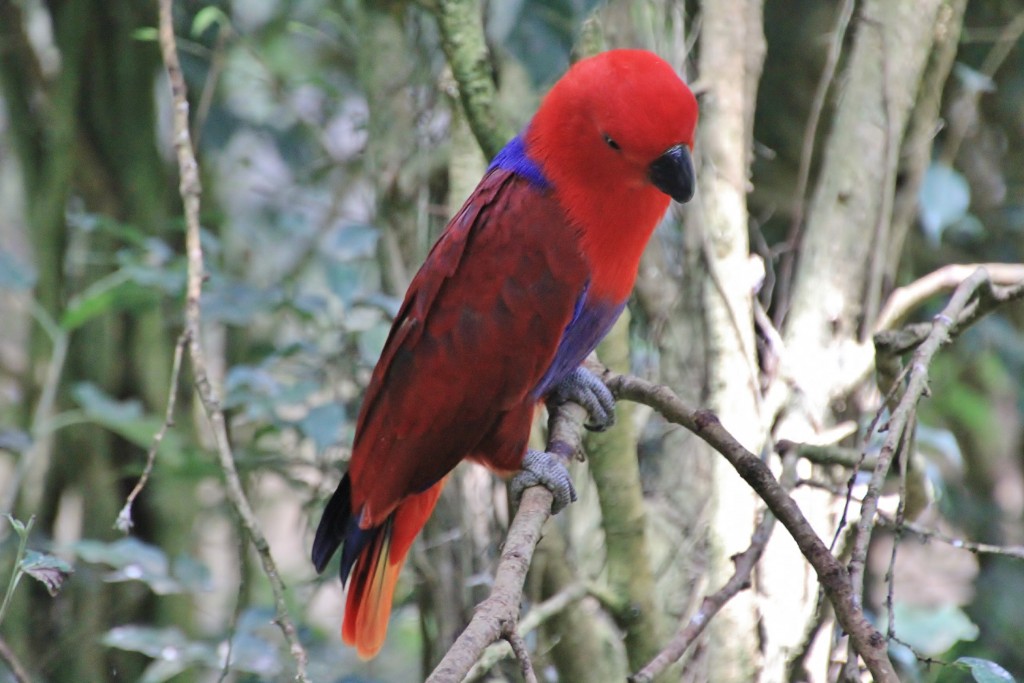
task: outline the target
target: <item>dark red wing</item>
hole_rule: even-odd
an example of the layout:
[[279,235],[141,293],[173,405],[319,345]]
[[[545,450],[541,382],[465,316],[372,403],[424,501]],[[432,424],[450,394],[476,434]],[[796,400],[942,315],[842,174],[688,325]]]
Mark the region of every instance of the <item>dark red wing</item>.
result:
[[520,176],[498,169],[487,175],[436,244],[410,286],[369,385],[358,423],[349,475],[352,479],[352,510],[362,510],[361,527],[380,524],[403,498],[432,486],[469,454],[486,459],[487,454],[474,450],[509,411],[521,411],[549,367],[589,278],[575,233],[551,195]]

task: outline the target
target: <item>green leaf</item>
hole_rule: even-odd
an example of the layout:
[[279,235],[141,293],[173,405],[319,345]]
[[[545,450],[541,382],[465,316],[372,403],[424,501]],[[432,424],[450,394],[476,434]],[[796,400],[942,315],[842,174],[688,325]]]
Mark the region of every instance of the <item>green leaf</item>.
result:
[[22,570],[30,576],[43,583],[51,597],[55,597],[60,591],[65,580],[73,574],[74,570],[68,563],[55,556],[41,553],[28,549],[20,565]]
[[260,288],[240,281],[228,280],[219,277],[211,279],[204,298],[203,314],[206,319],[241,326],[247,325],[259,314],[271,312],[282,302],[283,295],[279,288]]
[[227,373],[224,384],[224,407],[232,409],[243,409],[245,418],[256,421],[272,421],[277,403],[283,391],[283,387],[270,372],[261,367],[245,365],[238,365],[230,368]]
[[139,679],[139,683],[162,683],[173,678],[191,667],[191,663],[186,662],[179,659],[156,659],[149,664],[143,672]]
[[213,586],[210,570],[206,565],[193,557],[186,555],[179,555],[173,561],[171,573],[181,586],[193,593],[212,591]]
[[191,35],[195,38],[200,37],[206,30],[215,25],[223,27],[229,25],[229,20],[226,14],[218,6],[210,5],[198,11],[194,17],[191,29]]
[[125,271],[117,271],[100,279],[72,298],[60,321],[61,327],[68,331],[76,329],[93,319],[110,311],[119,310],[134,309],[155,304],[160,297],[153,291],[134,282]]
[[964,88],[971,93],[989,93],[997,91],[996,84],[992,77],[961,62],[957,62],[954,66],[954,73],[959,79]]
[[148,585],[153,592],[159,595],[177,594],[204,591],[209,587],[208,571],[193,559],[188,562],[176,560],[174,573],[170,568],[170,563],[165,553],[159,548],[129,537],[108,543],[92,540],[79,541],[73,547],[78,556],[87,562],[111,566],[115,570],[103,578],[108,582],[140,581]]
[[939,656],[959,641],[973,641],[979,636],[979,629],[959,607],[949,604],[936,607],[927,607],[897,603],[894,607],[896,630],[900,638],[916,651],[926,656]]
[[274,619],[273,612],[263,607],[256,607],[245,610],[240,616],[232,642],[231,669],[248,672],[269,678],[279,673],[282,668],[281,653],[279,648],[274,645],[275,634],[267,629]]
[[[153,436],[163,423],[163,418],[145,414],[142,403],[136,400],[116,401],[93,383],[81,382],[72,387],[72,396],[82,408],[89,419],[137,445],[141,448],[148,449],[152,442]],[[166,432],[160,446],[158,454],[179,460],[185,448],[182,438],[173,429]]]
[[18,536],[23,539],[27,531],[26,525],[9,513],[5,513],[5,516]]
[[380,234],[379,230],[371,225],[361,224],[348,224],[333,230],[324,238],[323,247],[326,252],[340,261],[349,261],[372,257],[375,253]]
[[170,664],[156,669],[152,674],[153,678],[142,678],[155,683],[168,679],[161,676],[177,668],[177,672],[169,674],[172,676],[190,666],[199,665],[213,667],[218,665],[218,659],[214,647],[206,643],[189,640],[177,627],[157,628],[134,625],[124,625],[112,629],[104,635],[101,642],[106,646],[128,651],[137,652]]
[[141,27],[132,32],[133,39],[146,42],[155,42],[158,40],[159,34],[157,27]]
[[298,424],[299,429],[306,436],[313,440],[317,449],[321,451],[339,442],[341,437],[341,428],[345,421],[345,408],[341,405],[333,402],[314,407],[308,413]]
[[246,672],[268,677],[277,674],[281,668],[281,660],[278,650],[273,645],[265,639],[245,632],[236,634],[232,641],[231,666],[233,670]]
[[1012,675],[999,665],[994,662],[980,658],[970,657],[960,657],[953,663],[971,671],[972,676],[977,683],[1016,683]]
[[83,408],[90,417],[109,423],[121,423],[140,419],[143,415],[142,403],[137,400],[116,401],[95,384],[88,382],[81,382],[74,385],[72,389],[72,394],[77,403]]

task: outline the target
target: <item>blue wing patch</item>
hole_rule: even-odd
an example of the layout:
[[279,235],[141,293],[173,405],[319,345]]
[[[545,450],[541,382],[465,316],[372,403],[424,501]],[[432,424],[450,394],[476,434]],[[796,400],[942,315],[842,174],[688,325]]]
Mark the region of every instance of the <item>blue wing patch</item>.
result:
[[535,400],[543,397],[563,379],[580,365],[610,330],[626,305],[626,301],[616,303],[590,300],[588,296],[588,288],[585,287],[575,305],[573,318],[565,330],[551,364],[532,393]]

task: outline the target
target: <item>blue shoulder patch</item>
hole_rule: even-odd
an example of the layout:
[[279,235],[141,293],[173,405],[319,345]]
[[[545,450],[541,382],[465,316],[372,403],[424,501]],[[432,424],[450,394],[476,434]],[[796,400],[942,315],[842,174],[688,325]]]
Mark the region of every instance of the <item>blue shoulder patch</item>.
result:
[[585,287],[575,305],[573,317],[564,332],[550,366],[532,393],[533,397],[539,399],[553,389],[569,374],[577,368],[610,330],[626,305],[626,300],[619,303],[596,301],[591,300],[588,296],[589,287]]
[[503,169],[524,177],[540,188],[547,189],[549,182],[542,172],[539,166],[532,159],[527,156],[522,134],[519,134],[507,143],[505,147],[495,157],[488,168],[488,171],[495,169]]

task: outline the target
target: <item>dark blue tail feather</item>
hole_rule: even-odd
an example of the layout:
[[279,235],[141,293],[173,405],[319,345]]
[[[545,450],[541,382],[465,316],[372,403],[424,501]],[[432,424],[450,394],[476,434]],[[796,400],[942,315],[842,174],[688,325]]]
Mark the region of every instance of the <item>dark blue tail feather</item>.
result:
[[340,570],[340,577],[344,585],[355,562],[363,549],[379,534],[380,528],[362,529],[359,525],[359,516],[354,514],[351,508],[351,481],[347,473],[325,507],[315,535],[311,558],[317,572],[321,574],[339,547],[342,547]]

